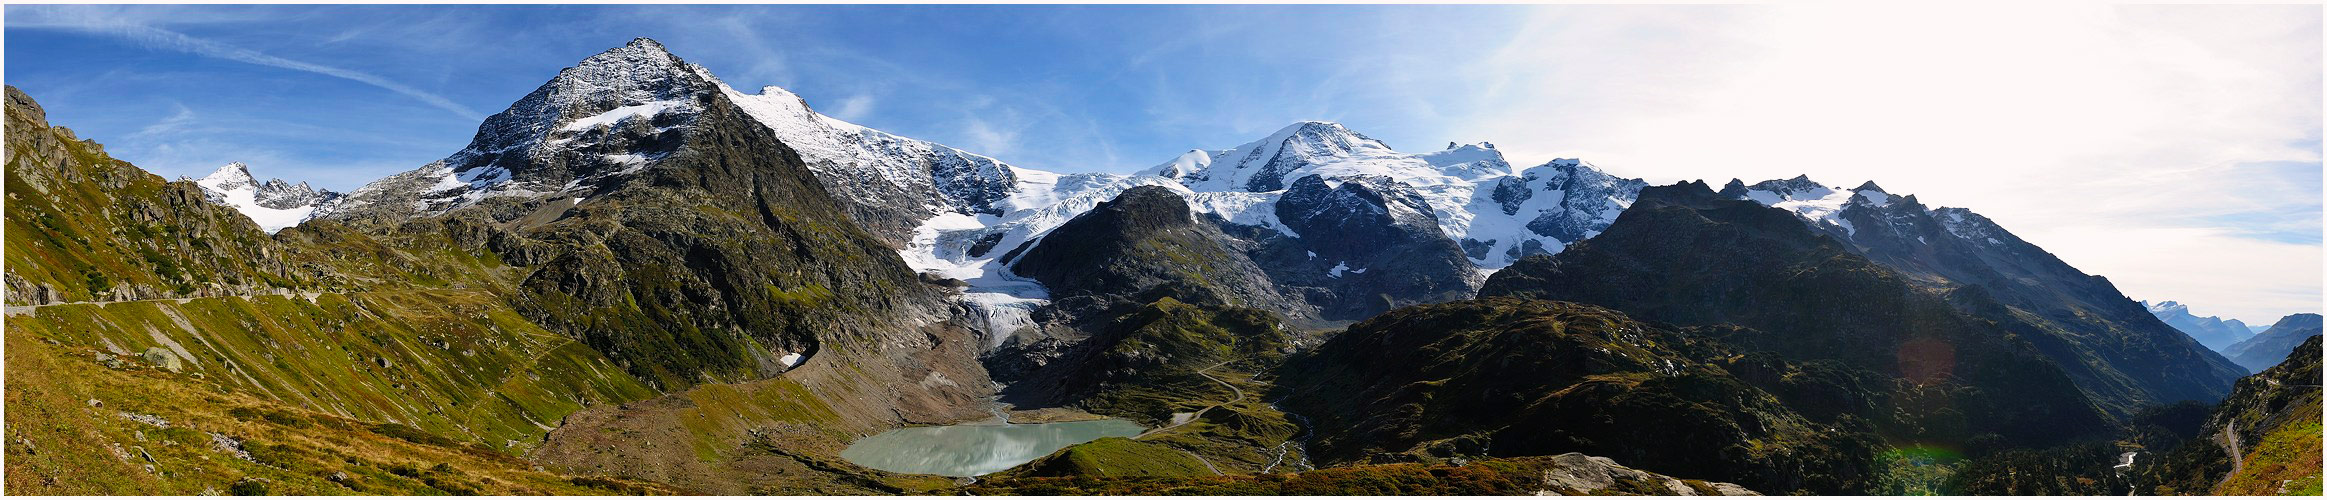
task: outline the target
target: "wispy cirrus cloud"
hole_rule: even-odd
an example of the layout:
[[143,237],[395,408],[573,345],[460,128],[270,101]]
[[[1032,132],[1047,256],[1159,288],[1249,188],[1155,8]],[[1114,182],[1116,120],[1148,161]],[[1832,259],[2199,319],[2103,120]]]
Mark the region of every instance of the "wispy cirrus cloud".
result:
[[120,38],[152,48],[171,50],[202,56],[312,73],[359,82],[413,98],[466,119],[481,120],[485,115],[442,96],[365,72],[289,59],[127,20],[83,10],[27,10],[14,15],[33,17],[29,22],[12,22],[7,26],[12,29],[61,29]]
[[194,124],[196,119],[196,113],[182,103],[173,102],[174,113],[156,122],[141,129],[133,135],[137,137],[152,137],[168,135],[182,131]]

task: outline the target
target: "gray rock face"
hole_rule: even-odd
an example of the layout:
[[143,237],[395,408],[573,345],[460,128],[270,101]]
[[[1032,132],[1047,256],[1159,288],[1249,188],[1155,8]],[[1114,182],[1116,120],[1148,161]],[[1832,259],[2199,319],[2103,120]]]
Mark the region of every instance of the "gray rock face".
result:
[[678,150],[688,125],[718,96],[717,86],[706,72],[669,54],[660,44],[644,38],[591,57],[568,69],[503,111],[487,118],[468,147],[430,165],[373,182],[319,209],[316,218],[396,220],[438,214],[493,198],[566,194],[582,197],[607,189],[645,166]]
[[[1537,495],[1602,495],[1616,493],[1647,495],[1693,496],[1760,496],[1755,492],[1737,484],[1713,482],[1699,482],[1700,487],[1669,476],[1642,471],[1623,466],[1608,458],[1584,455],[1580,453],[1566,453],[1549,458],[1555,466],[1544,470],[1544,487]],[[1630,491],[1634,488],[1648,488],[1653,491]]]
[[1645,185],[1645,181],[1615,177],[1572,160],[1549,163],[1549,172],[1532,170],[1520,180],[1529,185],[1540,185],[1539,190],[1563,192],[1560,204],[1562,210],[1547,211],[1528,223],[1527,227],[1536,234],[1568,242],[1580,240],[1603,230],[1621,207],[1608,207],[1606,199],[1631,199]]
[[1463,298],[1476,287],[1475,272],[1459,246],[1442,232],[1430,206],[1396,180],[1375,176],[1346,177],[1333,186],[1313,174],[1296,180],[1274,206],[1278,219],[1301,236],[1284,239],[1253,256],[1279,285],[1299,289],[1326,319],[1355,321],[1399,306]]
[[[996,159],[931,142],[894,135],[825,116],[811,109],[804,98],[778,87],[764,87],[759,94],[747,94],[722,86],[728,97],[759,121],[771,128],[786,145],[797,151],[821,184],[837,199],[856,222],[891,244],[904,246],[911,241],[915,226],[941,213],[999,215],[1012,208],[1007,201],[1021,181],[1020,169]],[[1039,177],[1052,173],[1028,171]]]

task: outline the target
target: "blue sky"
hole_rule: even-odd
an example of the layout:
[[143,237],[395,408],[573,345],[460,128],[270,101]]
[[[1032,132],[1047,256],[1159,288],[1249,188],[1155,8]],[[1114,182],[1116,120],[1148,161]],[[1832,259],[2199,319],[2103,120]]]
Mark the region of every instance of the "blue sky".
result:
[[2266,323],[2285,313],[2319,310],[2321,269],[2320,7],[1916,7],[1833,5],[1735,7],[1619,6],[7,6],[5,78],[46,105],[53,121],[106,144],[112,153],[165,176],[200,175],[230,160],[250,163],[255,173],[344,189],[443,157],[466,144],[481,116],[499,111],[571,63],[639,36],[651,37],[741,89],[782,85],[832,116],[1049,170],[1126,172],[1163,162],[1190,148],[1226,149],[1300,119],[1330,119],[1414,153],[1456,142],[1492,141],[1522,165],[1579,156],[1617,174],[1657,181],[1787,178],[1801,173],[1831,185],[1871,180],[1934,205],[1970,207],[2142,300],[2182,300],[2198,312]]
[[[638,36],[652,37],[742,90],[777,84],[807,97],[818,110],[883,130],[971,149],[1031,167],[1065,171],[1126,171],[1163,162],[1190,148],[1223,148],[1249,141],[1297,119],[1341,119],[1396,145],[1451,141],[1415,120],[1437,106],[1472,106],[1456,96],[1434,101],[1336,85],[1358,73],[1394,71],[1428,79],[1520,23],[1517,8],[1347,7],[734,6],[712,7],[539,6],[125,7],[96,8],[9,6],[7,32],[9,81],[41,100],[63,122],[105,142],[119,155],[166,175],[202,173],[227,161],[248,161],[260,174],[309,179],[339,190],[442,157],[466,144],[480,116],[501,110],[567,65]],[[111,25],[118,21],[282,59],[359,72],[443,99],[449,106],[343,77],[222,57],[191,57],[181,43]],[[1466,30],[1421,29],[1415,26],[1465,26]]]

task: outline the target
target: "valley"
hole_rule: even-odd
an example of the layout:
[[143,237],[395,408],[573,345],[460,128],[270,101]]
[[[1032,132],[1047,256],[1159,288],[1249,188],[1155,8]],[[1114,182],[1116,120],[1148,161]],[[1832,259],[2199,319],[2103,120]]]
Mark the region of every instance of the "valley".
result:
[[1488,142],[1409,154],[1337,123],[1305,120],[1231,149],[1196,149],[1136,174],[1051,173],[829,117],[782,87],[747,93],[644,37],[581,60],[486,119],[463,150],[343,194],[255,176],[239,162],[201,180],[165,181],[54,123],[30,94],[7,87],[7,494],[1057,494],[1376,495],[1635,494],[2143,494],[2318,491],[2318,315],[2297,315],[2218,354],[2147,307],[1966,208],[1931,207],[1873,184],[1843,190],[1807,179],[1651,185],[1570,157],[1520,169]]

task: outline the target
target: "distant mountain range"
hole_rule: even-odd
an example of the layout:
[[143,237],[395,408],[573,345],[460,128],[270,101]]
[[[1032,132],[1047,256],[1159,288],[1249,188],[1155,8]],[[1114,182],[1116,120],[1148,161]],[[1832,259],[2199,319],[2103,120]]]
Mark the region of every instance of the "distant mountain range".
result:
[[2306,313],[2286,316],[2264,331],[2230,346],[2222,353],[2251,370],[2259,372],[2277,364],[2283,360],[2309,337],[2321,335],[2322,319],[2319,314]]
[[[2222,400],[2248,372],[2246,357],[2284,359],[2319,321],[2301,314],[2216,354],[2173,302],[2147,307],[1967,208],[1931,207],[1868,182],[1848,189],[1796,179],[1652,186],[1571,158],[1519,169],[1484,141],[1411,154],[1333,122],[1303,121],[1230,149],[1196,149],[1132,174],[1052,173],[827,117],[781,87],[744,93],[644,38],[584,59],[486,120],[461,151],[341,194],[279,180],[259,182],[238,162],[202,179],[167,183],[51,126],[31,98],[9,89],[10,148],[35,153],[9,163],[9,356],[102,374],[54,401],[119,400],[147,385],[114,383],[120,353],[191,363],[145,382],[193,391],[223,384],[251,401],[176,408],[208,421],[275,410],[405,426],[351,429],[342,444],[387,436],[431,452],[492,458],[370,481],[306,474],[342,445],[311,442],[242,470],[295,492],[511,493],[584,487],[719,493],[1058,493],[1063,474],[1081,491],[1113,491],[1122,475],[1271,477],[1300,465],[1362,493],[1383,464],[1453,464],[1463,475],[1527,464],[1523,484],[1453,491],[1869,493],[1888,490],[1914,461],[1893,459],[1901,448],[1968,449],[1980,458],[2118,439],[2158,406]],[[854,466],[836,455],[854,439],[900,427],[990,419],[1000,401],[1043,419],[1115,416],[1153,427],[1147,435],[1079,444],[975,486]],[[1541,485],[1567,464],[1530,457],[1584,452],[1650,471],[1735,483],[1718,487],[1634,471],[1670,484],[1603,490]],[[262,417],[234,417],[270,436],[316,432]],[[97,449],[118,438],[41,433],[35,438]],[[447,482],[471,470],[527,479],[516,484]],[[170,346],[223,346],[216,357]]]
[[270,179],[262,183],[255,180],[244,163],[236,162],[225,165],[211,174],[193,182],[202,188],[212,202],[232,207],[249,217],[263,229],[271,233],[303,222],[313,214],[316,208],[335,201],[341,194],[327,190],[315,189],[303,181],[295,184],[279,179]]
[[[1492,144],[1450,144],[1443,150],[1411,155],[1334,122],[1299,122],[1252,142],[1226,149],[1197,149],[1136,174],[1063,174],[1030,169],[943,145],[889,134],[818,114],[797,95],[773,86],[746,95],[643,39],[585,60],[486,122],[473,145],[442,161],[322,200],[314,218],[395,220],[534,198],[585,202],[631,181],[674,152],[678,136],[703,128],[699,117],[717,100],[770,131],[804,163],[844,212],[918,271],[968,284],[956,301],[971,312],[989,347],[1078,334],[1076,307],[1053,307],[1058,294],[1137,294],[1142,291],[1055,283],[1024,274],[1053,253],[1031,250],[1054,242],[1052,231],[1136,186],[1156,186],[1174,193],[1194,219],[1218,228],[1220,273],[1237,274],[1228,303],[1262,305],[1302,324],[1331,327],[1404,306],[1467,297],[1491,273],[1529,255],[1553,255],[1604,230],[1631,204],[1646,182],[1612,176],[1581,160],[1565,159],[1515,170]],[[1924,286],[1985,294],[2001,308],[1977,313],[2032,341],[2105,406],[2121,413],[2144,404],[2217,397],[2243,370],[2122,295],[2104,277],[2088,276],[1981,216],[1963,208],[1932,208],[1868,182],[1849,190],[1798,177],[1749,184],[1733,179],[1718,194],[1790,211],[1810,228]],[[254,217],[283,217],[252,204]]]
[[2200,342],[2207,347],[2221,353],[2232,345],[2251,337],[2259,332],[2238,319],[2225,319],[2217,316],[2199,317],[2189,312],[2189,307],[2176,301],[2166,301],[2155,304],[2142,303],[2158,318]]

